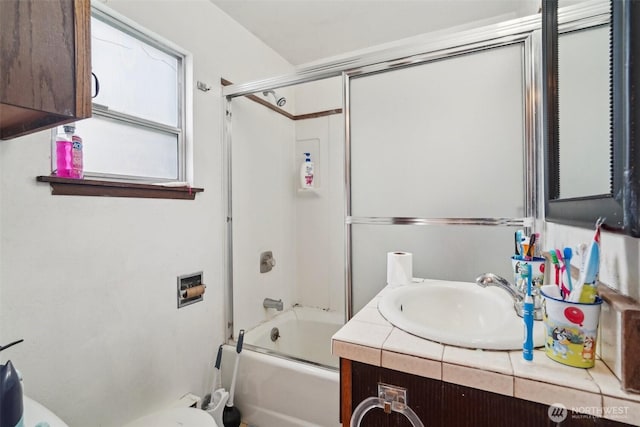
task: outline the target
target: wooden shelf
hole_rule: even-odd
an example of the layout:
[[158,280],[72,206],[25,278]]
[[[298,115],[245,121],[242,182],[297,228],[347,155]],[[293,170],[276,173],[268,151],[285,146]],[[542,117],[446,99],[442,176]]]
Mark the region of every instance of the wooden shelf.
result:
[[139,184],[123,182],[85,179],[76,179],[53,176],[36,176],[37,182],[45,182],[50,184],[52,191],[52,195],[79,196],[125,197],[136,198],[173,199],[190,200],[194,200],[196,194],[204,191],[204,188],[199,188],[184,186],[179,187],[150,184]]

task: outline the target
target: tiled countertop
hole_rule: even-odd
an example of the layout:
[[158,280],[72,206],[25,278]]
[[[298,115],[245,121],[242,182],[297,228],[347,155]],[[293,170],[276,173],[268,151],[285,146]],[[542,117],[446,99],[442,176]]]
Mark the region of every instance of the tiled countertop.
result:
[[413,374],[549,405],[559,403],[574,411],[640,426],[640,395],[627,393],[621,389],[620,382],[604,363],[597,359],[594,369],[575,368],[563,365],[548,358],[542,350],[535,350],[533,363],[522,360],[522,351],[500,351],[476,350],[444,345],[417,337],[396,328],[381,316],[377,308],[378,300],[385,293],[386,287],[332,337],[332,353],[342,358]]

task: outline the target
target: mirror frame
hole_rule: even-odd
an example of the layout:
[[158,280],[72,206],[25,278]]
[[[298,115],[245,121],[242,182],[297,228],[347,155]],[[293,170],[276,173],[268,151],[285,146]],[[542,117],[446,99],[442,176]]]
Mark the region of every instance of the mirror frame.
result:
[[563,199],[559,199],[559,160],[558,35],[557,0],[542,0],[542,45],[543,87],[542,98],[544,111],[543,116],[543,135],[545,191],[545,220],[551,222],[594,229],[597,218],[606,217],[603,228],[640,238],[640,206],[637,201],[640,194],[640,173],[636,170],[640,165],[640,144],[637,143],[640,117],[639,87],[640,71],[634,64],[634,59],[640,58],[639,29],[633,27],[632,22],[640,22],[640,0],[611,0],[611,46],[610,55],[611,77],[611,163],[610,194]]

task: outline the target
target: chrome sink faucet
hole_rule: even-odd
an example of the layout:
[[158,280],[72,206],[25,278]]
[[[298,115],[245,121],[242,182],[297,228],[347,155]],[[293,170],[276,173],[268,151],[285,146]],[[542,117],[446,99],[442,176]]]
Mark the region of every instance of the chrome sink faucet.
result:
[[263,302],[263,307],[267,309],[272,308],[277,310],[278,311],[282,311],[283,309],[283,303],[281,299],[277,300],[269,298],[265,298]]
[[[485,273],[476,278],[476,284],[484,288],[488,286],[495,286],[505,291],[510,294],[514,301],[514,308],[518,316],[523,317],[523,306],[525,293],[507,280],[502,277],[492,273]],[[534,314],[534,320],[542,320],[543,316],[542,309],[540,302],[540,296],[536,293],[534,299],[535,303]]]

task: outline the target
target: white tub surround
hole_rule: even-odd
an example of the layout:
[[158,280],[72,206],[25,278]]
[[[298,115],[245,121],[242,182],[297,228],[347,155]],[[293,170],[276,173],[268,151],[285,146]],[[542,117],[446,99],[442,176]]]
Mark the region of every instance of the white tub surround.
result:
[[[338,358],[332,355],[330,345],[331,336],[339,330],[344,323],[342,313],[332,312],[320,309],[299,306],[295,306],[290,309],[246,332],[244,339],[244,345],[255,350],[308,362],[325,367],[338,368]],[[272,331],[277,327],[277,337],[272,337]]]
[[[242,351],[235,391],[234,405],[241,411],[243,421],[250,425],[263,427],[339,427],[339,374],[337,370],[324,368],[246,349]],[[229,390],[236,355],[235,346],[225,345],[222,360],[223,385]],[[329,345],[328,338],[325,342],[327,349]]]
[[594,368],[583,369],[566,366],[549,359],[542,350],[534,350],[534,362],[524,362],[521,351],[498,351],[476,350],[444,345],[411,335],[393,326],[379,314],[377,307],[379,299],[389,287],[385,288],[332,337],[332,353],[338,357],[429,378],[470,387],[548,405],[560,403],[573,411],[640,426],[640,395],[624,392],[618,379],[601,360],[597,360]]
[[[310,307],[294,306],[245,333],[235,392],[234,404],[241,410],[243,421],[263,427],[330,427],[339,425],[339,385],[338,358],[331,353],[331,337],[344,323],[344,314]],[[223,385],[229,390],[236,354],[235,345],[224,345],[222,361],[222,371]],[[273,329],[277,328],[277,334],[272,341]]]

